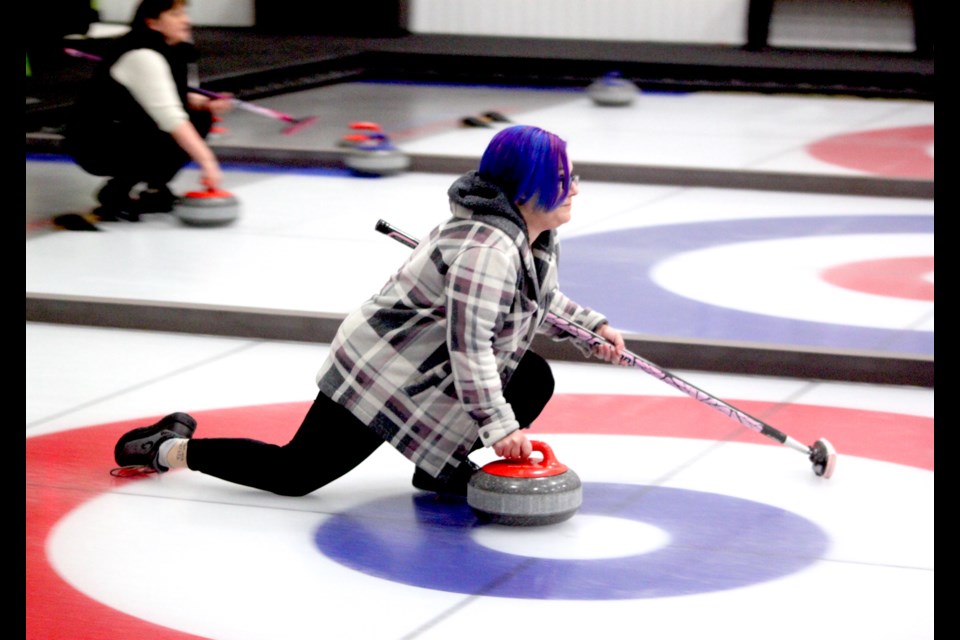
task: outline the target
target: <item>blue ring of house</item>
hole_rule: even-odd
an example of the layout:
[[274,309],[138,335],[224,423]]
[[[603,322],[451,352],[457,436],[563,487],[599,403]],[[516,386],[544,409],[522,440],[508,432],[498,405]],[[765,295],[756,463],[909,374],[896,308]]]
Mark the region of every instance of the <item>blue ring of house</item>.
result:
[[[822,216],[711,221],[623,229],[562,239],[560,275],[561,288],[567,296],[581,304],[604,312],[618,329],[633,333],[707,340],[711,339],[832,348],[880,350],[895,353],[934,355],[933,332],[850,326],[766,315],[712,305],[685,297],[663,288],[651,278],[652,269],[658,262],[679,254],[723,245],[733,241],[744,242],[857,234],[934,234],[933,215],[877,215],[847,216]],[[615,285],[597,287],[597,274]]]
[[730,496],[681,489],[610,483],[583,483],[584,500],[577,515],[586,514],[631,519],[662,529],[670,538],[667,544],[648,552],[628,556],[592,559],[558,559],[525,557],[490,549],[475,542],[471,533],[478,526],[497,526],[482,523],[463,499],[445,498],[432,494],[404,495],[373,501],[332,516],[319,527],[314,538],[318,549],[327,557],[366,574],[412,586],[465,594],[512,598],[575,600],[617,600],[680,596],[735,589],[787,576],[802,570],[822,558],[830,543],[827,534],[812,521],[777,507]]

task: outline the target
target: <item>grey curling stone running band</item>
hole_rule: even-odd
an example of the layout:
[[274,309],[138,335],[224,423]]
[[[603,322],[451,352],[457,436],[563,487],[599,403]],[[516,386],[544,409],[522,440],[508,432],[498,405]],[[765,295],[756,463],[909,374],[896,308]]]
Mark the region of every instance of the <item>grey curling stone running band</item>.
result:
[[532,459],[521,461],[500,460],[489,463],[472,475],[467,488],[467,502],[481,521],[513,526],[538,526],[562,522],[572,517],[582,504],[582,484],[577,474],[557,460],[549,446],[539,441],[532,441],[533,449],[543,455],[542,460]]
[[186,193],[175,206],[173,212],[182,223],[192,226],[221,226],[233,223],[239,216],[239,204],[237,199],[232,193],[217,189],[209,189],[205,191],[199,191]]
[[596,105],[605,106],[626,106],[632,104],[640,92],[638,87],[632,82],[622,77],[616,72],[611,72],[591,83],[587,89],[587,93]]
[[396,174],[406,170],[411,164],[410,158],[391,143],[385,134],[375,132],[367,135],[366,140],[357,141],[347,147],[343,155],[343,163],[354,172],[361,175],[378,176],[384,176]]

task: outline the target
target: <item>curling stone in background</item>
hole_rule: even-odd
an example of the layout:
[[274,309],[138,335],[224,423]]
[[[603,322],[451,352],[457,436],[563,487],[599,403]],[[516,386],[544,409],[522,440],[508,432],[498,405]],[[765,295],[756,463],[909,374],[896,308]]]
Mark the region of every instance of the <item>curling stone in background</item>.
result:
[[619,72],[610,72],[592,82],[587,89],[588,94],[596,105],[605,106],[626,106],[632,104],[640,92],[639,88],[632,82],[622,77]]
[[350,123],[349,127],[352,130],[360,132],[375,133],[382,133],[382,128],[378,123],[370,121],[355,121]]
[[367,134],[359,133],[354,133],[352,134],[347,134],[341,137],[337,144],[339,147],[348,148],[354,148],[367,141],[369,138]]
[[410,158],[391,143],[389,139],[385,134],[378,132],[368,133],[367,139],[346,148],[343,156],[343,160],[347,167],[357,174],[368,176],[385,176],[399,173],[407,169],[410,165]]
[[192,226],[223,226],[233,222],[239,217],[239,202],[233,194],[225,190],[209,188],[203,191],[194,191],[184,194],[174,208],[173,213],[184,224]]
[[382,133],[382,128],[378,123],[367,121],[355,121],[350,123],[349,128],[351,132],[341,137],[338,142],[338,146],[348,148],[354,148],[371,140],[371,134]]
[[582,504],[582,484],[576,473],[558,461],[550,447],[542,441],[532,441],[534,451],[541,454],[543,458],[532,457],[522,461],[498,460],[485,465],[470,478],[467,488],[467,502],[480,519],[487,522],[515,526],[537,526],[562,522],[572,517]]
[[229,134],[229,129],[223,125],[223,119],[218,116],[212,116],[212,124],[209,130],[208,137],[212,139],[222,138]]

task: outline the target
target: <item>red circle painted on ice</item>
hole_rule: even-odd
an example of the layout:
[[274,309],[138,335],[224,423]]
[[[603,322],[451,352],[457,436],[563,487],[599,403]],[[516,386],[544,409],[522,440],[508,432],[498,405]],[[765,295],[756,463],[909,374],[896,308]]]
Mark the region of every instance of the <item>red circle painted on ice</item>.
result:
[[934,272],[934,258],[930,256],[878,259],[840,265],[824,270],[821,275],[825,281],[836,286],[860,292],[884,296],[929,302],[934,302],[934,287],[932,276]]
[[906,127],[874,130],[838,135],[808,145],[807,150],[815,158],[828,163],[880,176],[895,178],[934,179],[934,160],[932,154],[934,139],[934,125]]
[[[44,548],[56,523],[82,504],[128,483],[157,481],[156,475],[134,480],[111,477],[112,453],[115,442],[126,430],[156,421],[156,416],[26,438],[26,637],[50,640],[79,638],[148,637],[157,639],[182,640],[198,637],[142,620],[114,609],[87,596],[62,579],[48,561]],[[743,427],[738,430],[724,414],[689,398],[612,395],[557,394],[541,416],[532,432],[602,435],[606,434],[716,439],[781,446],[775,442]],[[733,404],[743,411],[769,422],[798,441],[811,444],[821,437],[829,439],[841,456],[851,455],[933,470],[933,419],[909,415],[808,405],[781,405],[767,402],[745,401]],[[300,402],[195,412],[199,437],[251,437],[278,443],[285,442],[292,436],[310,405]],[[798,456],[798,465],[809,464]]]

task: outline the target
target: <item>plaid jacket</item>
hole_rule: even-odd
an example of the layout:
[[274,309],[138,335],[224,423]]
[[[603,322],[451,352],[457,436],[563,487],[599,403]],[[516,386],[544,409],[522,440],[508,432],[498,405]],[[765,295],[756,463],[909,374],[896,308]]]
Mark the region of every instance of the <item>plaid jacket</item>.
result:
[[520,427],[502,391],[538,330],[561,340],[567,337],[543,321],[548,310],[594,330],[606,321],[603,316],[571,302],[557,288],[557,246],[554,232],[544,233],[531,250],[525,231],[507,218],[480,214],[452,202],[453,218],[433,230],[378,293],[345,318],[331,346],[330,355],[316,376],[320,390],[347,409],[425,471],[436,476],[446,476],[464,460],[478,437],[487,447]]

